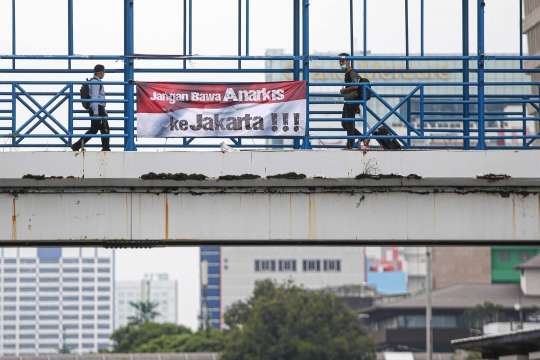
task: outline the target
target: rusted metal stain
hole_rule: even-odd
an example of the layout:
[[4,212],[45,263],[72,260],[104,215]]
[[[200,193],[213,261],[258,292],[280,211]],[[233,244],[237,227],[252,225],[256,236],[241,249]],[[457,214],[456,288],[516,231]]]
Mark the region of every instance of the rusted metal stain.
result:
[[13,198],[12,203],[12,240],[17,240],[17,222],[16,203],[17,198]]
[[504,174],[495,174],[489,173],[491,174],[477,175],[477,179],[485,179],[491,182],[502,180],[510,179],[511,177],[510,175]]
[[310,194],[309,196],[308,203],[308,232],[307,239],[315,239],[317,238],[316,225],[317,227],[316,218],[316,209],[315,196]]
[[168,240],[169,238],[169,212],[168,197],[169,196],[165,195],[165,239]]

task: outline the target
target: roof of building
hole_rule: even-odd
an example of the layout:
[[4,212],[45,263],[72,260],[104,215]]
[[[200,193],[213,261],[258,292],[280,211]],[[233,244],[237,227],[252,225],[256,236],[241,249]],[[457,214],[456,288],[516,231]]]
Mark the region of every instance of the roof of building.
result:
[[499,356],[519,354],[536,351],[540,350],[540,328],[521,330],[498,334],[493,334],[454,340],[451,341],[452,345],[457,349],[473,350],[482,352],[483,357],[495,358]]
[[540,254],[539,254],[524,262],[513,267],[513,269],[533,269],[540,268]]
[[[471,308],[486,301],[499,305],[506,309],[513,309],[516,303],[521,303],[522,308],[531,308],[540,304],[540,296],[527,296],[523,294],[518,284],[459,284],[432,291],[432,307],[435,309],[464,309]],[[385,309],[390,310],[421,309],[425,309],[426,305],[426,294],[424,292],[417,295],[359,310],[359,312],[364,313]]]

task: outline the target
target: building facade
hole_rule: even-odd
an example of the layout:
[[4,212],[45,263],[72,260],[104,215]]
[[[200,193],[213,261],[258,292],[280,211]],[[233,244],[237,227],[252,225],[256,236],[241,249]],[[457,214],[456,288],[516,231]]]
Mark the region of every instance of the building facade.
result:
[[[206,296],[210,317],[210,323],[213,327],[222,328],[222,322],[223,312],[233,303],[240,300],[246,300],[252,294],[256,280],[272,279],[280,283],[291,280],[297,285],[302,285],[308,289],[320,289],[336,286],[361,284],[365,282],[364,247],[282,247],[201,247],[200,261],[208,260],[208,284]],[[201,309],[203,308],[205,297],[201,287]]]
[[520,271],[513,268],[516,267],[515,266],[524,262],[540,254],[540,248],[536,247],[491,247],[491,265],[492,263],[491,275],[493,283],[506,283],[519,284],[520,280]]
[[0,336],[0,356],[16,356],[59,353],[59,349],[69,349],[71,353],[82,354],[110,347],[109,337],[114,326],[114,250],[87,248],[2,248],[0,252],[1,317]]
[[175,280],[169,280],[168,274],[155,274],[157,275],[138,281],[118,281],[116,285],[116,313],[115,315],[116,319],[115,324],[117,328],[124,326],[129,322],[129,318],[136,315],[135,309],[130,303],[136,303],[148,301],[157,303],[158,305],[155,310],[160,314],[154,320],[158,323],[172,323],[176,324],[178,321],[178,282]]

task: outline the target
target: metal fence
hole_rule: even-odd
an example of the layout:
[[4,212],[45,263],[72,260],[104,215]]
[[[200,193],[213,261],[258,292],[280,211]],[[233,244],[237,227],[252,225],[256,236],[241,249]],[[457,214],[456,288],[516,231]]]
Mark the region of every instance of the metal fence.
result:
[[[219,147],[219,141],[201,143],[199,139],[185,138],[168,142],[157,139],[153,142],[137,140],[135,74],[188,73],[286,74],[293,80],[307,79],[307,129],[301,138],[273,139],[228,138],[231,146],[242,148],[287,148],[302,149],[342,147],[342,142],[352,137],[346,136],[341,121],[354,121],[365,137],[373,140],[394,138],[400,142],[402,149],[537,149],[535,140],[539,138],[540,83],[529,81],[489,81],[492,74],[534,74],[540,69],[525,69],[524,60],[540,60],[538,56],[524,56],[521,25],[522,1],[515,1],[521,12],[513,30],[520,45],[519,55],[485,54],[485,7],[491,5],[492,1],[470,0],[477,5],[477,27],[469,30],[469,0],[461,0],[462,14],[462,54],[430,56],[424,53],[424,0],[420,0],[420,54],[411,55],[409,49],[409,0],[404,2],[406,48],[403,55],[373,56],[367,52],[367,24],[369,16],[367,0],[349,0],[350,53],[356,55],[344,58],[356,62],[368,60],[393,61],[402,64],[399,69],[359,69],[366,76],[377,74],[384,78],[422,74],[422,78],[442,74],[441,81],[372,81],[370,85],[373,96],[371,100],[345,101],[337,95],[339,87],[350,85],[343,82],[311,81],[310,74],[333,76],[340,71],[329,67],[313,67],[314,63],[336,63],[342,57],[310,54],[310,0],[292,0],[293,35],[293,55],[250,56],[250,0],[238,0],[238,20],[238,54],[234,56],[193,56],[193,0],[183,0],[183,55],[134,54],[134,13],[136,1],[124,0],[124,53],[112,56],[106,55],[79,56],[74,54],[73,23],[73,0],[66,0],[68,21],[68,55],[17,55],[16,50],[16,0],[12,0],[12,55],[0,55],[0,60],[11,61],[10,68],[0,69],[0,74],[35,74],[36,79],[45,74],[67,74],[72,79],[92,70],[72,68],[73,61],[122,60],[123,67],[106,71],[123,74],[124,81],[103,81],[108,91],[107,99],[111,134],[94,137],[111,136],[112,147],[134,152],[138,148],[186,148]],[[98,117],[90,118],[80,104],[79,88],[85,81],[26,81],[0,81],[0,137],[4,138],[1,147],[67,148],[88,129],[88,120],[99,121]],[[46,60],[67,60],[67,68],[31,68],[18,66],[19,61],[31,61],[36,64]],[[360,12],[363,28],[363,49],[357,51],[354,46],[355,15]],[[345,103],[361,104],[361,112],[357,118],[341,118],[341,106]],[[173,68],[134,67],[138,64],[164,59],[177,61],[178,66]],[[188,69],[187,63],[193,60],[213,60],[221,66],[211,68]],[[452,68],[411,67],[411,63],[426,64],[453,61],[460,65]],[[477,53],[469,54],[469,34],[477,34]],[[529,88],[523,91],[492,94],[490,88]],[[246,62],[263,60],[270,65],[263,68],[245,67]],[[284,61],[291,62],[292,67],[276,68],[270,64]],[[518,65],[514,68],[499,66],[509,60]],[[385,127],[389,135],[377,135],[376,130]],[[443,95],[434,88],[452,89]],[[355,8],[355,3],[364,6]]]

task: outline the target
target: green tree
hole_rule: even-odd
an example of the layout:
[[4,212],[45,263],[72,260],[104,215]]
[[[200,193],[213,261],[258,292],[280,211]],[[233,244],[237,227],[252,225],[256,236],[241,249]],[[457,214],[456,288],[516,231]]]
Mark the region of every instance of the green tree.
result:
[[482,328],[486,324],[492,322],[504,321],[506,318],[506,314],[502,311],[504,306],[500,305],[494,304],[489,301],[486,301],[482,304],[478,304],[472,309],[466,310],[463,315],[463,318],[467,321],[470,326],[474,326],[476,328]]
[[191,330],[185,326],[172,324],[170,323],[160,324],[152,323],[147,321],[141,324],[135,323],[131,323],[114,331],[110,337],[114,342],[112,353],[126,353],[133,352],[137,349],[153,340],[165,335],[177,335],[186,334],[191,335]]
[[275,281],[265,280],[256,283],[253,296],[245,302],[237,302],[224,313],[224,321],[230,328],[226,345],[221,359],[280,360],[356,359],[369,360],[375,359],[375,343],[365,327],[355,313],[349,309],[342,299],[332,294],[319,291],[313,292],[296,286],[290,282],[279,286]]
[[136,309],[136,315],[128,317],[128,321],[135,323],[143,323],[148,321],[152,321],[161,314],[155,310],[159,304],[158,302],[142,301],[137,302],[130,302],[130,305]]
[[163,335],[148,342],[132,350],[133,353],[163,353],[186,352],[221,352],[224,348],[227,337],[227,333],[213,328],[208,331],[209,332],[200,330],[195,333],[186,333],[178,335]]

